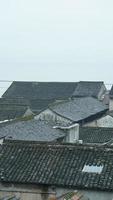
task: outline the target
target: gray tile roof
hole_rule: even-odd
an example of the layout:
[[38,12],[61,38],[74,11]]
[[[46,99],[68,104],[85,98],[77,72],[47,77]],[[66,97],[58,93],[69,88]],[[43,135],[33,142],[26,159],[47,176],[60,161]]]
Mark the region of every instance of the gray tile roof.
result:
[[105,143],[111,140],[113,141],[113,128],[96,127],[95,127],[80,127],[79,131],[80,131],[79,137],[81,137],[78,139],[83,140],[83,143]]
[[20,112],[22,112],[23,109],[23,111],[22,115],[26,109],[27,111],[27,108],[31,108],[30,109],[34,114],[38,114],[39,113],[45,109],[49,107],[48,106],[52,103],[56,101],[52,99],[31,99],[17,98],[11,99],[13,98],[0,98],[0,120],[9,119],[15,118],[15,116],[20,117],[22,116]]
[[13,98],[18,97],[30,99],[51,99],[66,98],[71,97],[77,85],[77,83],[75,82],[22,82],[14,81],[11,85],[6,91],[3,95],[3,97],[8,98]]
[[108,107],[104,105],[99,101],[98,100],[91,97],[83,97],[81,98],[76,98],[69,100],[58,103],[56,103],[50,106],[50,108],[51,110],[59,115],[71,120],[75,122],[78,122],[86,119],[93,116],[97,115],[102,112],[102,113],[104,112],[105,113],[108,108]]
[[49,105],[55,101],[51,99],[40,99],[42,100],[38,99],[33,99],[29,101],[30,105],[30,107],[29,105],[30,109],[34,112],[33,113],[37,114],[44,110],[44,109],[48,108]]
[[86,81],[80,81],[77,86],[73,94],[73,96],[77,97],[77,96],[79,97],[90,96],[98,98],[98,95],[101,89],[102,85],[104,85],[104,83],[100,81],[99,82],[95,82],[89,81],[90,82]]
[[[54,126],[59,125],[52,122],[42,121],[33,119],[31,120],[26,121],[10,122],[5,125],[0,124],[0,138],[3,137],[15,140],[20,140],[39,141],[54,141],[59,140],[62,142],[64,141],[62,140],[66,137],[66,133],[63,129],[59,129],[53,128]],[[113,128],[95,127],[80,127],[79,130],[79,139],[84,141],[82,142],[85,143],[104,143],[110,141],[108,140],[113,140]]]
[[0,105],[0,121],[8,120],[22,117],[25,113],[27,111],[27,107],[15,106],[16,107],[12,106],[7,106],[3,105],[5,106]]
[[104,83],[100,81],[96,82],[92,81],[88,81],[72,82],[30,82],[14,81],[11,85],[6,91],[3,95],[3,97],[8,98],[18,98],[16,97],[31,99],[51,99],[68,98],[74,96],[80,96],[78,97],[85,96],[92,96],[97,98],[102,86]]
[[[0,182],[19,183],[27,183],[27,184],[31,183],[43,185],[51,185],[64,187],[94,190],[113,191],[113,149],[109,147],[98,147],[94,146],[72,145],[62,145],[58,144],[29,142],[9,141],[5,141],[1,147],[0,158]],[[95,171],[91,172],[91,171],[87,172],[83,171],[84,166],[87,166],[95,168],[100,167],[102,171],[99,173]]]
[[28,101],[28,100],[17,98],[19,99],[12,99],[0,98],[0,121],[6,120],[13,119],[20,117],[22,117],[24,115],[28,108],[30,104]]
[[65,133],[61,130],[52,128],[57,124],[55,124],[51,122],[43,121],[32,119],[33,120],[22,121],[14,122],[5,126],[1,127],[0,130],[0,137],[4,137],[17,140],[21,140],[44,141],[53,141],[64,137],[65,135]]
[[25,105],[29,106],[30,104],[28,99],[20,98],[0,98],[0,105],[6,105],[7,106],[9,105],[16,106],[14,105],[19,106],[27,106]]

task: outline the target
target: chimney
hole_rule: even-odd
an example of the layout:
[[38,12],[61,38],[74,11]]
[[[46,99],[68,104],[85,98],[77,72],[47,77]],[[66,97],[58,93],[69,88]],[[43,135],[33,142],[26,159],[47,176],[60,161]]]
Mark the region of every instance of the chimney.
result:
[[75,124],[70,126],[69,126],[67,130],[67,138],[66,136],[67,142],[71,143],[75,143],[79,141],[79,124]]
[[72,125],[66,126],[55,126],[52,128],[58,128],[62,130],[66,133],[66,137],[65,141],[71,143],[82,143],[81,139],[80,141],[79,138],[79,124],[77,123]]

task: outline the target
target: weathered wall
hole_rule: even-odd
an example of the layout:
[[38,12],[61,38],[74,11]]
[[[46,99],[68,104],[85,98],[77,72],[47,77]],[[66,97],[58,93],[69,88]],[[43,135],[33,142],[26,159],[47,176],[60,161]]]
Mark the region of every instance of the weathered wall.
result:
[[98,95],[98,99],[101,100],[102,100],[104,93],[105,95],[106,89],[106,88],[104,84],[103,84],[100,91]]
[[[16,195],[16,197],[20,197],[21,199],[22,200],[48,200],[49,195],[55,193],[57,198],[60,200],[63,200],[60,198],[58,198],[62,195],[68,192],[73,191],[78,189],[76,187],[74,190],[70,189],[62,188],[57,188],[57,187],[52,190],[50,186],[50,188],[33,185],[15,184],[3,184],[5,185],[0,184],[0,198],[10,195]],[[80,190],[78,191],[84,195],[84,196],[89,198],[91,200],[112,200],[113,198],[113,192],[106,192],[98,191],[84,190]]]
[[113,127],[113,117],[112,117],[108,115],[106,116],[101,118],[97,120],[95,120],[92,122],[87,123],[82,126],[86,126],[89,127],[87,126],[92,127]]
[[64,123],[68,123],[72,121],[70,120],[69,120],[56,114],[52,111],[49,109],[48,109],[44,111],[39,114],[40,115],[35,116],[35,119],[38,119],[50,121]]
[[49,195],[48,188],[44,187],[46,188],[42,187],[39,187],[35,185],[31,185],[17,184],[13,185],[15,184],[10,185],[12,184],[3,184],[5,185],[0,184],[0,198],[5,197],[5,196],[16,195],[16,197],[20,197],[21,200],[47,200]]
[[87,191],[83,190],[85,191],[81,190],[81,192],[89,198],[89,200],[112,200],[113,198],[113,192],[107,192],[101,191],[103,192],[95,191]]
[[97,121],[97,126],[100,127],[100,126],[103,127],[113,127],[113,118],[110,116],[108,115],[98,120]]
[[110,99],[109,104],[109,109],[110,111],[113,110],[113,99]]
[[[113,192],[96,191],[84,190],[78,190],[78,191],[84,195],[84,199],[87,199],[88,196],[89,200],[112,200],[113,198]],[[60,188],[56,188],[56,193],[57,197],[61,196],[61,195],[71,191],[75,191],[73,190],[66,189]],[[62,200],[60,197],[59,200]],[[74,189],[77,190],[76,188]]]

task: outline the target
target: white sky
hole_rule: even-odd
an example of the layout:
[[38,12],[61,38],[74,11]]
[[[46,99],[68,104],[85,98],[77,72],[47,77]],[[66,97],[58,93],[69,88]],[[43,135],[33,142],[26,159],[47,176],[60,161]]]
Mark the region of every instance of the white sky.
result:
[[0,80],[19,80],[42,81],[68,81],[91,80],[102,80],[108,83],[113,83],[113,0],[40,0],[1,0],[0,3]]

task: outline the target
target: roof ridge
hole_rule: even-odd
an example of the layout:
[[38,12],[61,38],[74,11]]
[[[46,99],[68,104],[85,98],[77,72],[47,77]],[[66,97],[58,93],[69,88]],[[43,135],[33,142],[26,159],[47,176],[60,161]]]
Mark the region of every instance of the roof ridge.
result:
[[107,147],[100,145],[102,144],[89,144],[91,145],[87,144],[71,143],[63,143],[53,142],[49,141],[51,142],[35,141],[31,141],[15,140],[11,140],[5,139],[3,143],[3,145],[12,146],[33,146],[37,147],[40,146],[44,147],[43,146],[47,148],[47,147],[50,148],[50,147],[53,148],[51,147],[56,148],[66,148],[71,150],[74,149],[79,149],[77,148],[85,150],[91,149],[89,150],[96,150],[94,149],[98,150],[102,149],[102,150],[106,151],[110,150],[113,151],[113,147],[108,145],[109,146],[105,146]]

